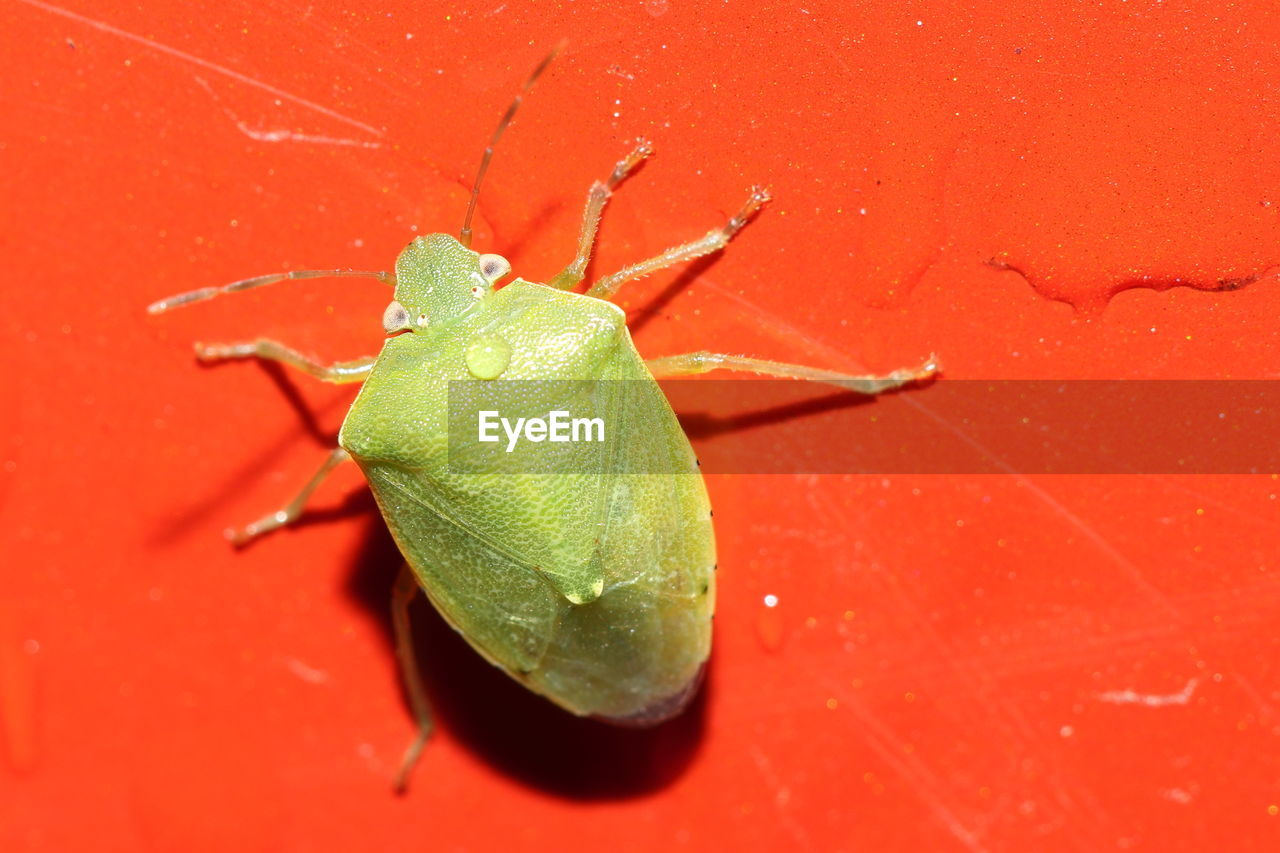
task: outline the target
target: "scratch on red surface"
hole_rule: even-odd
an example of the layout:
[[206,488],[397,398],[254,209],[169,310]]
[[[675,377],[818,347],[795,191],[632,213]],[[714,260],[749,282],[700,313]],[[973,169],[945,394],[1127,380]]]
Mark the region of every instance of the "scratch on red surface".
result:
[[[957,805],[949,797],[945,781],[915,751],[902,751],[901,744],[908,740],[877,715],[865,701],[847,691],[843,685],[829,674],[805,664],[813,681],[822,684],[828,692],[840,698],[840,706],[849,708],[859,721],[861,741],[911,787],[912,791],[929,810],[937,821],[969,850],[979,853],[988,849],[982,842],[980,831],[969,826],[959,817]],[[903,594],[896,584],[891,581],[888,585],[922,630],[930,630],[923,615]],[[953,657],[942,648],[942,659],[953,661]],[[934,638],[941,648],[946,644],[935,634]]]
[[1237,673],[1232,677],[1245,693],[1256,705],[1263,721],[1270,722],[1276,719],[1276,709],[1252,683],[1243,676]]
[[377,128],[346,116],[332,109],[288,92],[244,74],[202,58],[99,21],[39,0],[18,0],[25,4],[61,16],[190,63],[270,93],[280,98],[300,105],[337,120],[361,129],[376,136],[384,135]]
[[1098,695],[1099,701],[1117,704],[1138,704],[1150,707],[1162,707],[1172,705],[1186,705],[1190,700],[1199,682],[1199,678],[1190,678],[1182,690],[1169,694],[1144,694],[1128,688],[1120,690],[1107,691]]
[[280,660],[290,673],[307,683],[317,685],[326,683],[330,681],[330,674],[326,671],[309,665],[295,657],[284,657]]
[[1100,550],[1122,568],[1138,589],[1142,591],[1170,617],[1181,619],[1182,614],[1162,592],[1148,581],[1138,566],[1121,552],[1091,526],[1042,488],[1028,478],[1019,476],[1017,481],[1079,531]]
[[1195,795],[1198,791],[1198,786],[1190,785],[1186,788],[1176,787],[1162,790],[1161,795],[1171,801],[1183,805],[1188,805],[1193,802]]
[[970,830],[958,817],[954,808],[948,803],[942,780],[922,761],[913,755],[903,756],[901,750],[891,745],[900,742],[901,738],[860,700],[849,696],[845,701],[863,727],[864,743],[901,777],[913,787],[915,793],[939,822],[969,850],[978,853],[987,849],[974,831]]
[[698,286],[715,292],[724,298],[748,309],[748,313],[758,328],[776,339],[793,345],[797,340],[808,347],[812,352],[830,358],[849,362],[852,358],[849,352],[833,346],[804,331],[802,328],[780,318],[772,312],[730,290],[715,284],[705,277],[701,277]]
[[242,133],[257,141],[271,142],[290,141],[317,144],[358,147],[373,149],[381,147],[381,143],[369,141],[302,133],[282,128],[271,130],[251,127],[226,105],[222,103],[213,89],[203,78],[196,76],[195,80],[214,100],[226,115]]
[[1097,663],[1147,649],[1176,635],[1178,630],[1176,625],[1158,624],[1130,631],[1112,633],[1102,637],[1093,635],[1094,627],[1090,622],[1074,625],[1065,619],[1046,622],[1042,632],[1017,648],[1001,654],[990,653],[986,655],[989,670],[996,679],[1004,679]]
[[780,821],[797,845],[806,849],[812,849],[812,840],[802,826],[787,809],[787,804],[790,798],[790,790],[784,785],[765,754],[758,746],[752,745],[749,749],[749,753],[765,781],[774,793],[773,801]]
[[1069,509],[1031,479],[1020,474],[1010,466],[1004,463],[997,452],[984,446],[951,422],[937,414],[920,400],[905,395],[903,401],[945,428],[967,445],[1015,478],[1016,482],[1027,490],[1078,531],[1122,569],[1136,587],[1144,593],[1170,617],[1179,621],[1183,615],[1164,594],[1147,580],[1140,568],[1083,519]]
[[[943,634],[935,630],[931,620],[906,593],[893,575],[884,575],[890,581],[887,586],[903,610],[912,617],[914,626],[929,637],[931,644],[939,653],[938,657],[973,687],[974,697],[987,700],[980,703],[978,712],[973,715],[973,731],[998,732],[1008,739],[1014,755],[1036,755],[1037,733],[1015,702],[1005,701],[1001,684],[976,657],[958,654]],[[1084,849],[1095,849],[1105,845],[1107,816],[1087,784],[1058,768],[1051,768],[1052,772],[1045,774],[1048,789],[1062,810],[1065,820],[1075,827],[1075,834]],[[1085,815],[1092,818],[1092,822],[1080,819]]]

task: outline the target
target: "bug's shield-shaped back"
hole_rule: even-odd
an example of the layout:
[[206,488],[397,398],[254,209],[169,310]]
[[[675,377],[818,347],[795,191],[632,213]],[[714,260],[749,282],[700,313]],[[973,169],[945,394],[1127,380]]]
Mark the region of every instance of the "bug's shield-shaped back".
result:
[[[672,697],[685,695],[707,655],[714,596],[714,547],[706,495],[688,441],[627,333],[622,312],[612,304],[518,280],[487,297],[462,317],[389,339],[345,422],[340,440],[364,471],[390,530],[428,596],[448,621],[481,653],[574,713],[643,720]],[[603,421],[603,441],[535,441],[514,426],[522,417],[548,417],[554,412]],[[492,430],[497,441],[480,441],[478,412],[494,411],[520,434],[516,443],[503,427]],[[488,398],[464,392],[487,388]]]

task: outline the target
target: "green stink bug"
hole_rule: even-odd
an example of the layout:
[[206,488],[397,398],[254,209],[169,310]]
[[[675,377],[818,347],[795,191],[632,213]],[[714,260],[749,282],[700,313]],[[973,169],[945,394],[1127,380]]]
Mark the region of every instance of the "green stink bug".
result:
[[[397,257],[394,273],[350,270],[307,270],[261,276],[169,297],[150,306],[152,313],[285,280],[330,276],[372,277],[395,288],[382,320],[387,337],[378,356],[325,365],[273,340],[195,346],[201,360],[255,358],[282,362],[329,383],[364,383],[341,428],[337,447],[290,504],[228,535],[239,544],[296,520],[316,486],[337,466],[352,459],[359,465],[405,561],[394,588],[392,610],[398,657],[420,732],[405,754],[395,785],[401,790],[433,727],[414,657],[407,608],[419,586],[448,622],[484,657],[529,688],[575,714],[631,726],[652,726],[681,712],[695,693],[710,650],[715,594],[715,547],[708,496],[691,447],[654,378],[724,369],[827,383],[869,395],[933,376],[933,362],[881,376],[852,376],[832,371],[706,351],[644,360],[631,341],[623,311],[609,300],[624,282],[722,249],[769,198],[757,187],[737,214],[705,236],[596,280],[583,294],[572,291],[583,279],[603,209],[614,189],[652,150],[642,139],[605,180],[590,187],[574,259],[545,286],[518,278],[500,289],[495,285],[512,270],[504,257],[471,251],[471,221],[494,148],[528,91],[553,58],[554,52],[538,66],[503,116],[480,163],[460,237],[437,234],[415,238]],[[628,380],[653,389],[643,410],[629,410],[631,442],[617,451],[638,458],[667,460],[669,469],[659,474],[609,473],[593,477],[550,473],[456,472],[449,465],[448,391],[450,382],[500,380]]]

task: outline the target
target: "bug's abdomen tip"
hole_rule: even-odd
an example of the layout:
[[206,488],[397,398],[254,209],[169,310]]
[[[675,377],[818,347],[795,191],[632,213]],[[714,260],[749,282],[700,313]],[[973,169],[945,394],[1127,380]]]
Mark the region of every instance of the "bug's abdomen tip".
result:
[[592,715],[595,719],[615,725],[630,728],[649,728],[665,722],[681,714],[697,694],[704,677],[705,661],[684,687],[675,693],[657,700],[638,712],[623,716],[612,716]]

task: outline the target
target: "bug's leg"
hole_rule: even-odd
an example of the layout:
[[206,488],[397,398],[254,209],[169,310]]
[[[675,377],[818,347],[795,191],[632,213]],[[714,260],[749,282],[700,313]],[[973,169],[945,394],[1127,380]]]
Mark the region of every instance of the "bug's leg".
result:
[[433,730],[433,721],[429,705],[414,651],[409,614],[409,607],[418,590],[418,583],[409,565],[405,563],[401,566],[392,591],[391,612],[397,655],[404,684],[419,731],[404,753],[400,768],[394,780],[394,789],[401,793],[406,790],[409,776],[417,762]]
[[320,468],[289,504],[284,507],[239,529],[234,528],[226,530],[226,537],[235,544],[242,545],[259,536],[295,521],[301,514],[306,502],[325,478],[339,465],[351,459],[348,452],[341,448],[335,448],[328,456]]
[[755,186],[742,208],[723,226],[710,232],[702,238],[669,249],[654,257],[630,266],[596,281],[585,294],[608,300],[624,282],[653,273],[670,266],[694,259],[721,250],[770,198],[766,188]]
[[198,359],[205,362],[242,358],[256,358],[284,363],[303,371],[321,380],[338,384],[364,381],[376,360],[372,355],[355,360],[325,364],[309,358],[285,345],[271,339],[258,339],[254,341],[244,342],[208,344],[196,342],[195,349]]
[[867,375],[862,376],[845,374],[829,370],[728,354],[700,351],[657,358],[645,362],[655,379],[666,376],[698,374],[720,369],[755,373],[770,376],[820,382],[858,393],[872,395],[933,377],[939,369],[933,355],[920,367],[899,369],[881,376]]
[[305,279],[325,277],[370,277],[375,278],[387,284],[394,284],[394,276],[384,271],[342,270],[299,270],[282,273],[263,275],[236,281],[220,287],[208,287],[182,293],[155,302],[148,306],[148,313],[157,314],[194,303],[208,300],[223,294],[239,292],[288,280]]
[[604,206],[615,189],[640,162],[652,154],[653,148],[648,140],[641,138],[634,149],[623,159],[618,162],[609,178],[605,182],[598,181],[593,184],[589,191],[581,228],[577,253],[573,261],[549,282],[548,286],[559,289],[571,289],[583,279],[591,254]]

